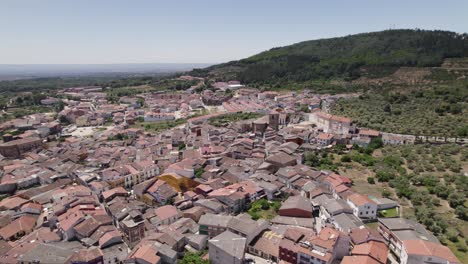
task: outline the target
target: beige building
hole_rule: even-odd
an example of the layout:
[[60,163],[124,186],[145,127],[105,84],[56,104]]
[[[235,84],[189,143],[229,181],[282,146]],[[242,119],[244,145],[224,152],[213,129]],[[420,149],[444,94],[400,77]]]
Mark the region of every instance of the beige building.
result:
[[309,114],[309,121],[315,124],[318,128],[323,130],[324,133],[342,134],[344,135],[349,134],[349,130],[351,129],[351,123],[352,123],[351,119],[345,117],[337,116],[326,113],[322,111],[316,111]]

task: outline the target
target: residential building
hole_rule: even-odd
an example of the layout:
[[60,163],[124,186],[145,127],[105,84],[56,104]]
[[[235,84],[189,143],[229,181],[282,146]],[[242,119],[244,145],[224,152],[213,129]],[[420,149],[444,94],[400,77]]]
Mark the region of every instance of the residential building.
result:
[[439,243],[438,239],[434,235],[429,232],[420,224],[408,219],[398,218],[379,218],[378,221],[379,222],[378,229],[379,233],[381,234],[388,244],[389,248],[393,253],[399,257],[401,256],[403,249],[403,242],[406,240],[422,240],[435,243]]
[[403,246],[401,255],[400,259],[402,264],[457,264],[461,263],[448,247],[442,245],[438,243],[431,242],[423,240],[403,240]]
[[226,231],[213,238],[208,241],[208,246],[210,259],[210,263],[215,264],[224,264],[228,263],[233,264],[244,264],[244,257],[246,249],[246,243],[247,239],[233,233],[229,231]]
[[138,242],[144,237],[145,233],[145,227],[144,220],[141,213],[137,210],[133,210],[128,213],[128,214],[119,224],[120,229],[121,229],[124,234],[124,239],[130,244],[134,244]]
[[208,235],[209,238],[212,238],[222,233],[228,229],[228,225],[232,218],[232,216],[222,215],[217,215],[208,213],[201,216],[199,222],[198,221],[199,227],[199,233],[203,235]]
[[0,154],[6,157],[10,157],[12,158],[17,157],[26,152],[37,148],[41,146],[42,145],[42,141],[40,138],[36,137],[28,137],[30,138],[26,138],[14,140],[6,142],[0,144]]
[[377,216],[377,204],[366,196],[356,193],[352,194],[347,197],[347,202],[351,207],[353,210],[353,214],[357,217],[364,219],[375,219]]
[[279,210],[278,214],[281,216],[299,217],[306,218],[313,218],[312,214],[313,210],[311,202],[305,198],[301,196],[290,196],[282,205]]

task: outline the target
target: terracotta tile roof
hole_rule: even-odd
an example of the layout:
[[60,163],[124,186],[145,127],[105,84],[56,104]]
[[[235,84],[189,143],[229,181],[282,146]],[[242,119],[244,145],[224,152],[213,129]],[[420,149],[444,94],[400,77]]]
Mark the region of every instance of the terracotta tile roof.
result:
[[376,203],[367,197],[367,196],[356,193],[349,195],[347,199],[353,203],[354,204],[358,206],[360,206],[364,205],[368,203],[374,203],[372,204]]
[[316,197],[320,195],[328,193],[323,187],[319,187],[315,189],[310,192],[309,193],[311,199]]
[[162,220],[170,218],[177,215],[178,213],[177,208],[171,205],[166,205],[155,209],[155,214]]
[[56,233],[58,232],[52,232],[49,227],[40,227],[31,233],[27,235],[26,235],[19,240],[14,242],[13,246],[19,245],[24,242],[35,241],[46,243],[54,242],[58,242],[61,241],[61,237]]
[[71,263],[88,263],[101,257],[103,257],[103,253],[99,248],[93,247],[95,248],[83,249],[82,249],[76,252],[72,255],[70,259]]
[[267,162],[279,164],[283,165],[291,163],[295,163],[296,159],[296,157],[291,155],[289,155],[283,152],[280,152],[277,154],[269,156],[266,160]]
[[359,132],[359,134],[365,136],[369,136],[378,137],[380,134],[380,132],[375,130],[365,129],[361,129]]
[[19,208],[24,204],[25,204],[29,201],[27,200],[17,196],[14,197],[10,197],[3,199],[0,203],[0,209],[5,210],[12,210],[18,208]]
[[21,208],[22,210],[27,209],[31,209],[41,211],[42,209],[42,205],[35,203],[30,202],[26,204],[24,204]]
[[104,234],[100,239],[99,237],[99,245],[102,247],[106,245],[110,240],[116,238],[120,238],[121,241],[121,237],[122,237],[119,231],[115,230],[112,231],[108,232]]
[[345,117],[332,115],[321,111],[319,112],[317,112],[316,115],[324,119],[330,120],[333,121],[347,123],[351,123],[351,119]]
[[69,229],[83,220],[85,215],[80,209],[79,211],[79,206],[72,208],[75,210],[69,210],[65,213],[59,216],[58,218],[61,230],[69,230]]
[[279,257],[279,244],[281,241],[283,236],[274,232],[274,231],[269,230],[264,232],[263,231],[262,235],[251,244],[254,248],[255,249],[259,251],[272,256]]
[[325,133],[321,133],[320,135],[319,133],[318,139],[323,140],[330,140],[332,139],[334,135],[333,134]]
[[309,243],[317,245],[328,250],[332,250],[337,240],[340,235],[340,232],[336,230],[329,227],[324,227],[317,236],[312,236],[314,237],[309,238]]
[[24,215],[12,222],[8,225],[0,229],[0,235],[3,239],[8,240],[13,237],[17,234],[21,232],[25,232],[32,231],[34,228],[36,224],[36,217],[29,215]]
[[311,202],[307,199],[301,196],[291,196],[284,202],[279,210],[280,212],[280,216],[282,210],[293,209],[298,209],[309,212],[312,214],[312,206]]
[[380,242],[370,241],[372,242],[365,243],[358,245],[357,245],[353,248],[352,253],[354,255],[366,255],[371,257],[379,262],[379,263],[384,264],[387,262],[388,251],[389,251],[387,247],[384,243]]
[[335,189],[336,193],[341,193],[348,190],[349,188],[347,186],[343,185],[338,185]]
[[37,247],[37,246],[42,244],[36,241],[32,242],[27,242],[21,243],[21,245],[18,245],[9,250],[6,254],[2,255],[0,255],[0,263],[10,264],[14,264],[18,263],[18,257],[23,255]]
[[368,256],[344,256],[341,262],[341,264],[380,264],[379,262],[375,260]]
[[145,261],[147,263],[158,263],[160,262],[160,258],[157,254],[157,249],[153,246],[149,244],[143,244],[134,250],[128,258],[129,259],[133,259]]
[[0,241],[0,256],[3,255],[5,255],[11,248],[12,250],[12,247],[8,242],[1,240]]
[[127,196],[128,194],[128,192],[122,187],[118,187],[107,191],[102,192],[102,197],[103,195],[104,200],[106,200],[113,196]]
[[201,184],[196,187],[196,189],[198,189],[202,191],[203,192],[207,193],[213,190],[214,189],[210,186],[205,184]]
[[300,227],[296,227],[292,226],[294,227],[290,227],[285,231],[284,236],[286,238],[295,242],[297,242],[304,237],[310,237],[314,235],[315,235],[314,231],[311,229]]
[[408,255],[432,256],[444,259],[452,263],[460,263],[460,262],[448,247],[435,243],[422,240],[404,240],[403,243],[404,249]]
[[224,188],[223,188],[212,191],[208,195],[209,197],[226,196],[232,195],[233,194],[237,192],[237,190]]
[[364,227],[362,228],[355,228],[351,230],[350,229],[349,235],[351,239],[351,241],[355,244],[359,244],[374,240],[375,241],[384,241],[383,237],[380,234],[377,230],[368,228],[369,227]]
[[74,228],[77,233],[84,237],[88,237],[92,235],[101,225],[108,225],[112,224],[112,218],[106,215],[98,215],[89,218],[83,221],[77,225]]

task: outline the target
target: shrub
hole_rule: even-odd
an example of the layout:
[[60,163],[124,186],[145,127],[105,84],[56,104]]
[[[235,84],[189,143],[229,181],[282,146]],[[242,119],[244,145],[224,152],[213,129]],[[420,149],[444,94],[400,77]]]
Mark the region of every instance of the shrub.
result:
[[205,172],[203,167],[198,167],[200,168],[196,168],[195,171],[195,177],[200,178],[203,174]]
[[376,174],[377,180],[380,182],[387,182],[395,178],[395,177],[396,176],[391,173],[386,171],[378,171]]
[[461,220],[468,221],[468,208],[467,208],[463,205],[458,205],[455,210],[455,213]]
[[345,155],[341,157],[341,162],[351,162],[351,157],[347,155]]
[[382,197],[387,198],[391,197],[391,192],[387,189],[383,189],[382,192]]
[[375,184],[375,179],[372,177],[368,177],[367,180],[368,183],[371,184]]
[[448,240],[450,240],[450,241],[455,243],[458,242],[458,234],[452,231],[448,231],[446,235]]
[[449,203],[452,208],[457,208],[459,206],[464,204],[465,200],[465,199],[462,194],[458,193],[451,193],[448,197],[448,199]]
[[465,243],[460,243],[462,242],[458,243],[457,244],[457,249],[462,252],[467,252],[468,250],[468,248]]

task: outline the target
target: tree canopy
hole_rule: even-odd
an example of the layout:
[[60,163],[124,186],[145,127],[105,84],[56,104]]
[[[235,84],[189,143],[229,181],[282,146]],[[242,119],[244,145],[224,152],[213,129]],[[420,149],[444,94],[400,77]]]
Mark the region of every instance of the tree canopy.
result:
[[245,59],[212,66],[202,70],[198,69],[192,73],[196,75],[207,75],[211,73],[219,75],[222,79],[223,75],[231,77],[234,73],[238,79],[246,83],[302,82],[315,79],[327,79],[337,77],[341,78],[354,79],[364,75],[378,75],[387,74],[402,66],[440,66],[445,58],[463,57],[468,56],[468,39],[466,34],[459,34],[454,32],[444,31],[410,30],[386,30],[378,32],[366,33],[335,38],[306,41],[283,47],[274,48]]

